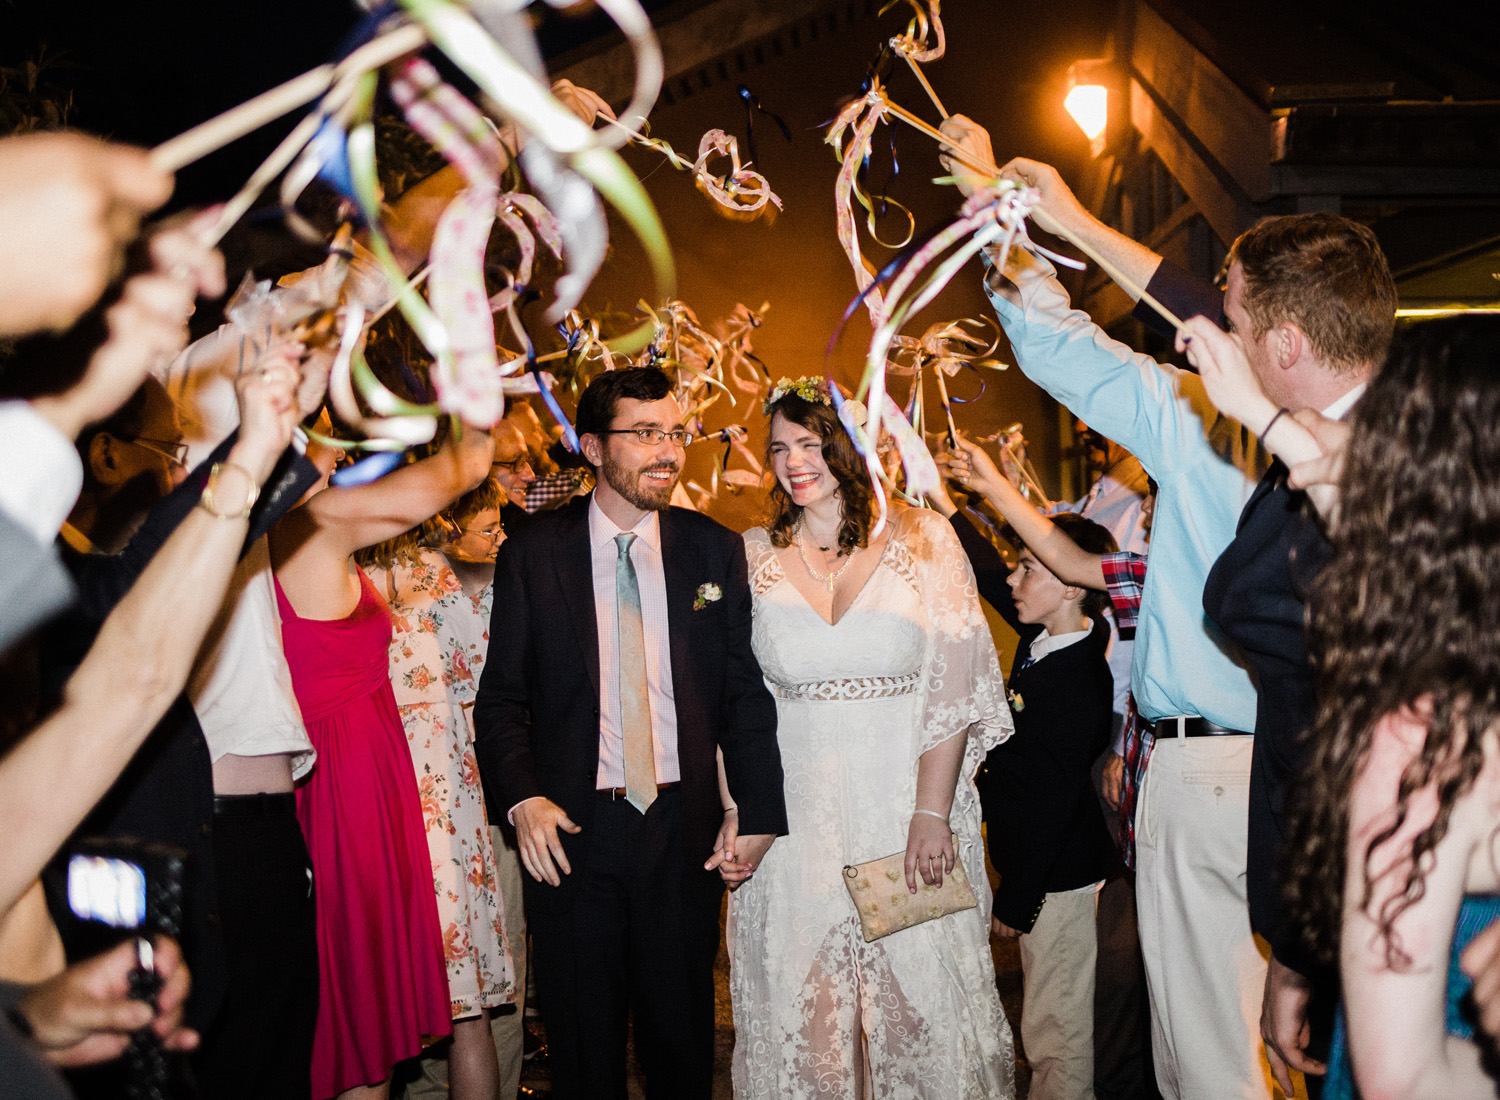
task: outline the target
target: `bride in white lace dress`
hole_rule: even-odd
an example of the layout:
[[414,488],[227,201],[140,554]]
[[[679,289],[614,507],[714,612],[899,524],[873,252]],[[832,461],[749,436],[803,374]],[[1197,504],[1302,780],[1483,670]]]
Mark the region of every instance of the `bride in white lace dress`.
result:
[[[1013,1040],[999,1000],[988,942],[989,904],[973,775],[986,752],[1012,732],[1000,670],[967,561],[948,524],[919,508],[896,511],[881,538],[869,539],[871,493],[820,381],[773,395],[771,433],[776,521],[745,534],[754,604],[753,647],[777,702],[790,831],[748,876],[749,856],[725,871],[732,885],[728,931],[736,1041],[732,1072],[736,1097],[960,1100],[1014,1096]],[[904,851],[909,880],[937,881],[961,859],[980,905],[865,944],[841,868]]]

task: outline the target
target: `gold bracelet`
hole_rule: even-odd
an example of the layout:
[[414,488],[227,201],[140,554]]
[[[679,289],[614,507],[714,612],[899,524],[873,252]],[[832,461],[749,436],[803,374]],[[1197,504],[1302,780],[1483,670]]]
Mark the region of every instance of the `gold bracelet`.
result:
[[[248,519],[259,494],[259,486],[253,474],[243,467],[233,463],[214,463],[211,469],[207,482],[198,501],[198,506],[215,518],[229,520]],[[246,478],[249,486],[247,498],[241,510],[236,512],[221,512],[215,508],[215,498],[221,473],[226,469],[237,471]]]

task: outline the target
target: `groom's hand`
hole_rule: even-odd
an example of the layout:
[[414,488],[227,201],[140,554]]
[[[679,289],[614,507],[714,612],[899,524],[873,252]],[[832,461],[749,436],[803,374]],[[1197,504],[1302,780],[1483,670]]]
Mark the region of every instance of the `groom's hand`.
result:
[[572,822],[561,808],[544,797],[534,797],[518,804],[511,813],[516,830],[519,852],[524,866],[536,881],[545,882],[555,887],[561,884],[561,874],[571,874],[571,869],[557,833],[558,827],[570,834],[578,834],[582,828]]

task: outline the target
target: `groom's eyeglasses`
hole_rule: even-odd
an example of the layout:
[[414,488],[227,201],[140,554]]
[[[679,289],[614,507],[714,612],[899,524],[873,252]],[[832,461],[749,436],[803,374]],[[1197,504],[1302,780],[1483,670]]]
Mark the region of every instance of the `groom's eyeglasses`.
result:
[[645,446],[658,446],[664,439],[670,441],[675,447],[685,447],[693,441],[694,434],[682,428],[678,428],[668,431],[656,428],[633,428],[629,429],[614,429],[604,430],[596,433],[602,435],[616,434],[633,435]]

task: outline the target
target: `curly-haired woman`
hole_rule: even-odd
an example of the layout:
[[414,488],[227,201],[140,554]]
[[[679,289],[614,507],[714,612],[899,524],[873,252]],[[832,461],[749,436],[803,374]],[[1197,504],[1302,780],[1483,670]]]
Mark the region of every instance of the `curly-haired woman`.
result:
[[[753,650],[775,695],[790,833],[763,855],[738,850],[723,875],[737,887],[728,913],[735,1034],[734,1089],[738,1098],[809,1098],[901,1095],[935,1100],[1013,1095],[1012,1037],[999,1001],[988,943],[989,914],[974,774],[985,753],[1013,729],[997,658],[978,600],[975,580],[952,528],[933,511],[894,510],[883,533],[875,535],[871,488],[820,378],[778,386],[769,403],[772,521],[745,534],[753,599]],[[841,869],[905,850],[905,890],[938,883],[960,863],[980,894],[980,905],[865,942]]]
[[1306,921],[1310,943],[1340,964],[1344,1006],[1324,1097],[1440,1097],[1495,1096],[1496,1080],[1484,1067],[1464,1002],[1469,982],[1457,971],[1457,954],[1473,935],[1500,915],[1500,874],[1493,848],[1500,828],[1500,553],[1500,317],[1473,317],[1427,322],[1401,333],[1356,411],[1339,491],[1342,517],[1331,533],[1334,555],[1312,591],[1312,628],[1320,701],[1308,769],[1289,850],[1291,900]]

